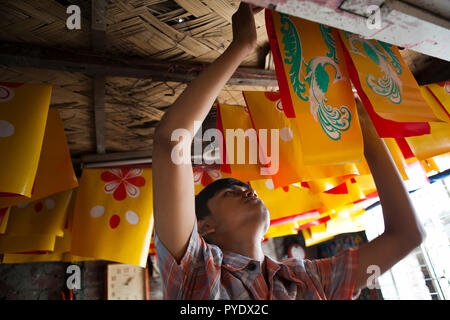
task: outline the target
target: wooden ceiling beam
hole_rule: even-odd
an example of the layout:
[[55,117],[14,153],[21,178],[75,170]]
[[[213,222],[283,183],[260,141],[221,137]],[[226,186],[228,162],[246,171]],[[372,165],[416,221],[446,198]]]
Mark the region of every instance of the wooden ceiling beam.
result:
[[[38,46],[24,43],[0,42],[0,64],[19,67],[28,67],[61,71],[85,73],[89,75],[110,76],[150,79],[154,81],[166,81],[188,83],[195,79],[198,75],[207,65],[191,64],[180,62],[173,62],[144,59],[138,59],[127,57],[116,57],[100,52],[52,48]],[[249,68],[238,68],[227,84],[237,86],[267,86],[278,87],[275,71]]]
[[[95,132],[96,140],[96,148],[98,154],[104,154],[106,150],[105,123],[106,122],[105,105],[106,79],[105,75],[93,75],[94,107]],[[91,2],[91,13],[92,17],[91,22],[91,47],[94,52],[101,54],[105,52],[106,48],[106,21],[107,5],[106,0],[97,0]]]

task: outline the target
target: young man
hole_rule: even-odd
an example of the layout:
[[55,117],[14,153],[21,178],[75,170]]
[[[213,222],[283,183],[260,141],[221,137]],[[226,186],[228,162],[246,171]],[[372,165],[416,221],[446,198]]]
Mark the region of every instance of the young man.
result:
[[[194,133],[194,121],[203,121],[221,90],[244,58],[253,51],[256,45],[256,30],[253,14],[260,10],[242,3],[232,19],[233,41],[224,53],[191,83],[164,115],[155,133],[153,152],[154,213],[156,234],[155,241],[166,299],[350,299],[362,288],[373,273],[367,271],[369,266],[374,265],[383,273],[404,257],[422,242],[424,233],[417,219],[407,191],[383,142],[378,136],[363,107],[358,104],[365,145],[365,155],[370,166],[379,193],[384,215],[385,231],[382,235],[357,249],[350,249],[336,257],[317,260],[291,260],[279,262],[263,255],[261,241],[269,226],[269,212],[250,186],[234,179],[225,179],[214,182],[195,197],[192,164],[174,164],[172,150],[178,143],[190,146]],[[171,136],[175,129],[185,129],[190,135],[171,142]]]

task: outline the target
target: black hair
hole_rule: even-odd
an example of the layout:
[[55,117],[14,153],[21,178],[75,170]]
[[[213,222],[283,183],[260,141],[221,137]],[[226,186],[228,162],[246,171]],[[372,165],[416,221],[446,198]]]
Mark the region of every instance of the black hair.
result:
[[211,183],[202,190],[195,198],[195,210],[197,219],[201,220],[210,215],[211,213],[207,205],[208,200],[210,199],[220,191],[224,189],[235,185],[244,187],[250,189],[249,185],[239,180],[231,178],[224,178],[215,181]]

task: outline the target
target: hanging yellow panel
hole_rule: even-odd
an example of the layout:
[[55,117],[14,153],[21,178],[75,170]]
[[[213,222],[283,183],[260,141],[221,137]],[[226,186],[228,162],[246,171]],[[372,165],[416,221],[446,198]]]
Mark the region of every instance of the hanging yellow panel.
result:
[[330,178],[320,179],[309,181],[308,180],[308,185],[310,189],[313,193],[319,193],[327,191],[332,189],[340,185],[350,178],[351,177],[345,176],[341,176],[343,177],[336,177]]
[[53,250],[54,241],[55,236],[63,236],[65,223],[72,190],[68,190],[33,202],[22,204],[12,208],[5,233],[0,235],[0,252],[5,252],[12,253],[19,252],[38,251]]
[[399,52],[397,47],[381,41],[375,40],[364,39],[355,34],[340,30],[339,34],[346,47],[357,70],[362,89],[370,101],[376,113],[383,118],[400,122],[417,122],[440,121],[435,115],[430,107],[422,96],[417,83],[414,77]]
[[39,199],[55,193],[74,188],[78,186],[78,182],[73,169],[72,162],[65,135],[63,124],[58,111],[56,108],[51,108],[49,112],[45,130],[44,140],[42,146],[42,150],[36,175],[34,190],[31,198],[23,197],[0,197],[0,207],[13,206],[21,203],[25,203]]
[[3,258],[3,263],[18,263],[39,262],[62,261],[63,259],[64,253],[70,251],[71,237],[70,233],[65,232],[63,237],[56,237],[56,239],[53,251],[47,253],[37,254],[15,254],[13,253],[9,254],[5,254]]
[[[362,219],[361,218],[365,210],[352,210],[350,205],[346,207],[342,208],[341,207],[340,211],[333,215],[333,218],[325,223],[302,230],[302,232],[305,238],[305,245],[308,247],[328,240],[339,234],[363,231],[365,230]],[[347,214],[342,214],[344,210]]]
[[0,234],[1,234],[5,233],[8,220],[9,219],[10,207],[8,207],[0,209]]
[[409,146],[415,155],[418,159],[422,160],[445,153],[450,151],[450,123],[436,123],[430,122],[430,134],[420,136],[410,137],[405,138]]
[[366,174],[368,175],[364,175],[358,176],[354,178],[358,184],[359,187],[366,196],[376,191],[376,187],[375,182],[372,175],[370,174]]
[[19,253],[23,252],[46,251],[53,251],[54,249],[56,237],[55,235],[41,235],[37,234],[27,235],[0,235],[0,253]]
[[320,193],[319,195],[323,203],[323,210],[330,210],[334,209],[350,204],[354,202],[365,198],[365,194],[362,191],[358,184],[359,183],[353,183],[347,180],[346,183],[348,193],[342,194],[338,194]]
[[420,86],[420,90],[423,97],[435,114],[437,118],[448,123],[450,123],[450,117],[448,113],[444,107],[437,98],[428,86]]
[[256,192],[259,198],[263,201],[270,213],[270,219],[274,220],[298,214],[316,209],[322,207],[322,203],[320,197],[314,194],[307,188],[298,187],[291,185],[285,188],[279,188],[275,189],[271,180],[267,179],[268,180],[255,180],[250,182],[251,186]]
[[74,255],[137,265],[142,267],[146,266],[153,226],[152,170],[148,168],[118,168],[108,169],[87,169],[83,170],[74,211],[72,230],[72,244],[70,252]]
[[[0,83],[0,154],[2,154],[0,161],[0,193],[10,193],[30,197],[34,183],[40,157],[52,89],[51,85],[33,84],[14,84]],[[5,205],[0,205],[0,207],[5,207]]]
[[320,165],[350,163],[361,162],[363,155],[363,140],[354,97],[342,50],[336,30],[314,22],[272,11],[273,27],[275,31],[284,71],[284,75],[288,85],[289,92],[284,91],[284,86],[280,86],[281,98],[284,105],[292,104],[299,129],[303,163],[309,165]]
[[265,239],[278,237],[291,235],[295,235],[299,232],[295,229],[298,225],[295,223],[285,223],[287,224],[283,224],[269,227],[268,231],[265,235],[264,237]]
[[408,180],[408,176],[405,170],[407,166],[407,165],[401,151],[396,142],[394,138],[383,138],[384,141],[396,166],[403,180]]
[[428,173],[432,171],[436,171],[438,172],[440,171],[439,168],[433,158],[427,158],[429,159],[421,160],[421,163],[427,174]]
[[446,80],[448,81],[443,82],[426,85],[427,89],[428,87],[434,95],[437,100],[439,100],[439,101],[445,110],[445,111],[448,117],[450,113],[450,80]]

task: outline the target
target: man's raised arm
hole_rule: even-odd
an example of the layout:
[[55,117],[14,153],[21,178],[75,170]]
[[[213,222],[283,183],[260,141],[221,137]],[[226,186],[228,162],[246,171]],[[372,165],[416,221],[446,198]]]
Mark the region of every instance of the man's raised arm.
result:
[[[256,47],[256,29],[253,14],[260,10],[253,8],[249,5],[242,3],[232,20],[233,30],[233,41],[222,55],[214,62],[200,73],[198,77],[188,85],[186,89],[164,115],[155,132],[152,158],[153,178],[153,198],[155,229],[159,239],[178,262],[185,253],[195,220],[195,197],[193,175],[190,150],[191,143],[195,134],[194,125],[195,121],[203,122],[215,100],[224,86],[246,56],[250,54]],[[174,148],[178,143],[185,144],[184,150],[189,154],[184,154],[186,160],[179,164],[172,157]],[[186,133],[177,141],[171,141],[172,134],[175,130]]]
[[425,233],[417,217],[408,192],[398,171],[384,143],[379,137],[361,101],[357,100],[358,109],[364,141],[364,152],[377,188],[383,212],[385,229],[384,233],[372,241],[361,246],[358,251],[359,258],[356,284],[356,288],[361,288],[367,286],[367,278],[373,274],[368,272],[368,266],[377,266],[381,275],[402,259],[422,242]]

